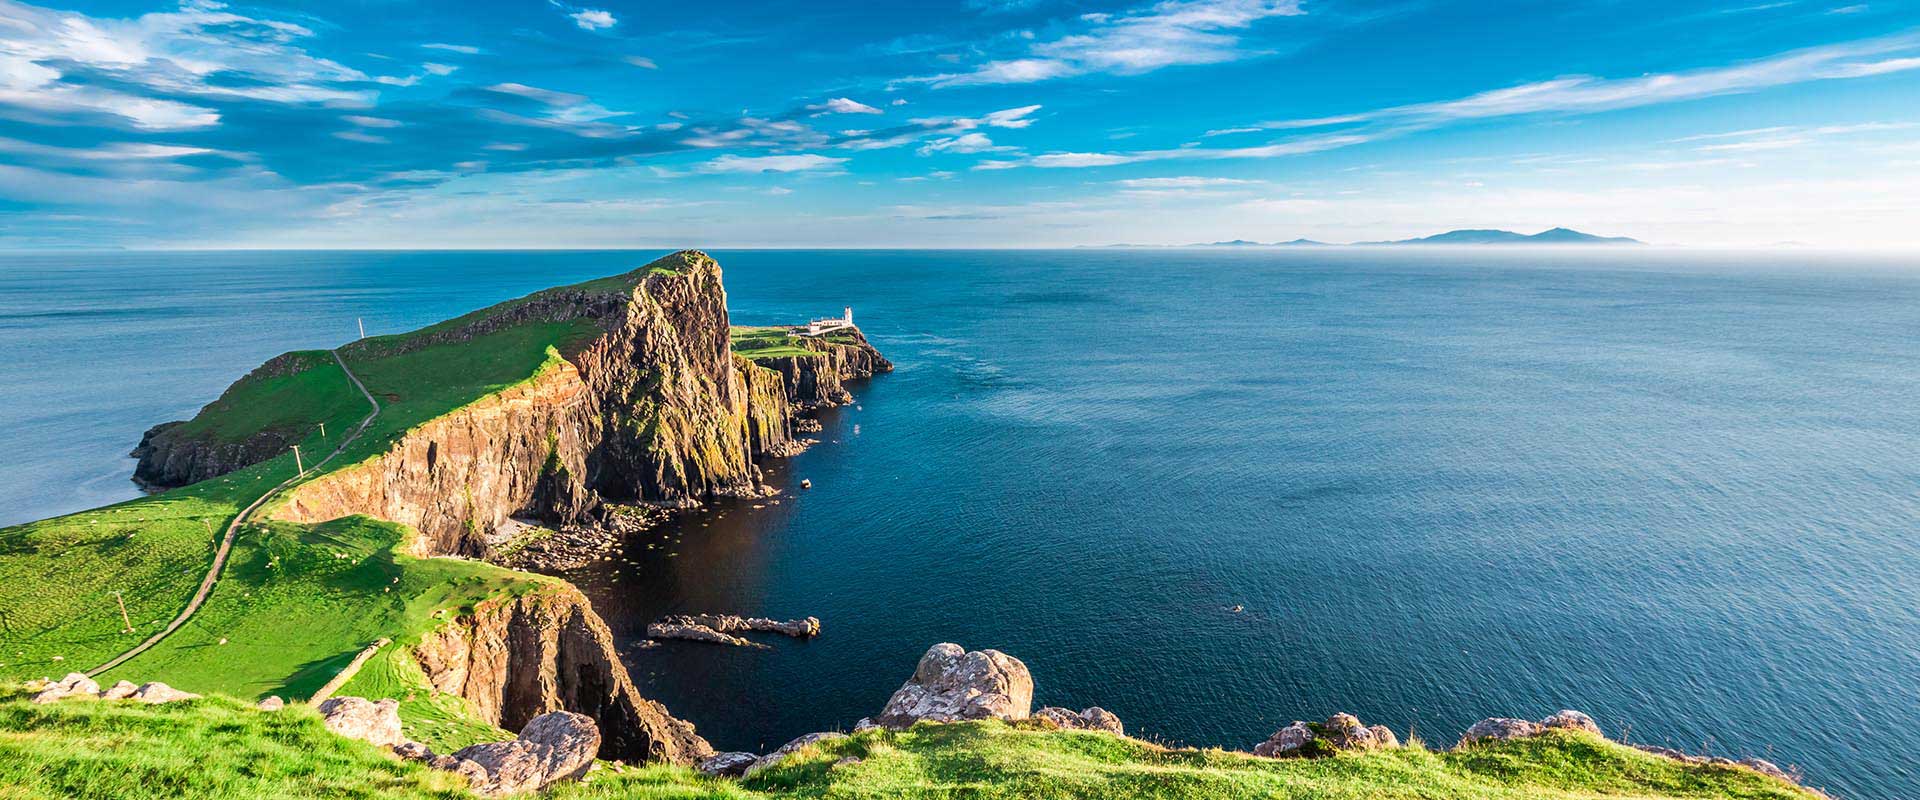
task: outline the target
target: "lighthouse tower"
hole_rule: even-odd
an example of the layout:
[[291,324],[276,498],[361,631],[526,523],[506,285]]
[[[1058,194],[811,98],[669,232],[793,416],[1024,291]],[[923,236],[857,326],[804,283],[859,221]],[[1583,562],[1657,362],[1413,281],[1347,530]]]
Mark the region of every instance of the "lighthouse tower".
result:
[[852,311],[850,306],[848,306],[843,308],[844,313],[843,320],[846,326],[851,326],[854,324]]

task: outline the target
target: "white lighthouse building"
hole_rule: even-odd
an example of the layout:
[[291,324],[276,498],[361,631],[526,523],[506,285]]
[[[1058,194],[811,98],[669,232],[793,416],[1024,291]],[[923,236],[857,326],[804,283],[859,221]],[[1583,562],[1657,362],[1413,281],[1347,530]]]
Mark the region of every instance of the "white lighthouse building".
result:
[[816,336],[837,330],[854,327],[853,316],[851,306],[843,307],[843,316],[839,318],[820,318],[810,321],[806,328],[805,335]]

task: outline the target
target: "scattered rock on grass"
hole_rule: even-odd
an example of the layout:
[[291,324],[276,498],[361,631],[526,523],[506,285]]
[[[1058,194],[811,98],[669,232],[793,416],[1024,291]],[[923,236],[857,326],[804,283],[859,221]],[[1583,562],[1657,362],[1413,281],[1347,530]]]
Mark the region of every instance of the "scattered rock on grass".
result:
[[47,686],[32,698],[34,704],[49,704],[73,696],[98,694],[100,690],[97,683],[82,673],[74,672],[67,675],[60,681]]
[[[469,746],[453,754],[447,768],[468,776],[476,793],[493,796],[536,790],[562,780],[577,778],[587,773],[592,766],[601,741],[601,735],[591,717],[571,712],[555,711],[536,717],[525,726],[516,740]],[[431,763],[438,768],[447,757],[435,758]]]
[[1399,746],[1399,741],[1389,728],[1379,725],[1367,726],[1352,714],[1336,713],[1322,723],[1297,721],[1277,731],[1265,741],[1254,747],[1254,754],[1266,757],[1323,757],[1349,751],[1362,751]]
[[706,775],[715,776],[736,777],[741,775],[760,758],[755,753],[735,751],[718,753],[701,760],[696,764],[696,770]]
[[1090,707],[1078,713],[1065,708],[1049,706],[1034,712],[1033,717],[1046,719],[1064,729],[1096,731],[1101,731],[1124,736],[1124,727],[1118,717],[1100,707]]
[[835,732],[817,732],[804,735],[788,742],[773,752],[759,758],[741,773],[742,777],[749,777],[759,772],[776,766],[798,751],[821,742],[847,738],[847,734]]
[[326,727],[335,734],[385,746],[396,745],[406,741],[402,733],[397,700],[384,699],[376,703],[363,698],[347,696],[329,698],[319,704],[318,711],[323,715]]

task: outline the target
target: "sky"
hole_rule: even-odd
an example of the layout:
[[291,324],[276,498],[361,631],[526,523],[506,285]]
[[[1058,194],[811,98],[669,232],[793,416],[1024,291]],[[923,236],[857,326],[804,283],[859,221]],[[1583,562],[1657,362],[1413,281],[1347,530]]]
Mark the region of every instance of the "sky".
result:
[[1534,231],[1555,226],[1687,246],[1920,247],[1920,0],[1612,0],[1520,3],[1425,0],[958,0],[891,4],[785,0],[644,3],[621,0],[351,0],[245,3],[0,0],[0,248],[199,248],[1007,247],[1309,239],[1337,242],[1406,238],[1466,227]]

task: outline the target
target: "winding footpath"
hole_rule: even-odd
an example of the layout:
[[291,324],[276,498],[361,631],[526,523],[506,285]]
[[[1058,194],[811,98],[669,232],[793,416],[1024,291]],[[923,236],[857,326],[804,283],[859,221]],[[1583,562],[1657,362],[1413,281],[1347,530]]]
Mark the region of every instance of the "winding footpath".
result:
[[[146,651],[182,626],[201,606],[210,595],[228,558],[233,543],[240,529],[262,505],[305,476],[305,471],[287,479],[266,492],[234,516],[217,548],[210,568],[196,592],[184,609],[164,628],[138,645],[84,674],[91,678],[122,664]],[[312,471],[316,471],[344,451],[371,423],[381,411],[380,404],[348,367],[337,350],[330,351],[343,372],[371,405],[372,410],[334,450],[316,464]]]

